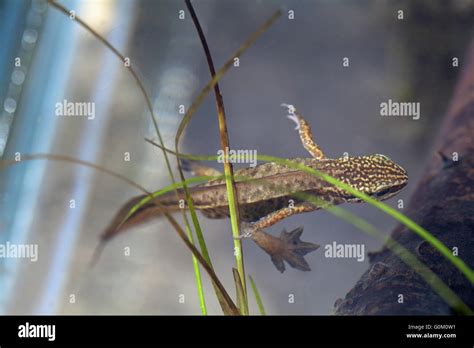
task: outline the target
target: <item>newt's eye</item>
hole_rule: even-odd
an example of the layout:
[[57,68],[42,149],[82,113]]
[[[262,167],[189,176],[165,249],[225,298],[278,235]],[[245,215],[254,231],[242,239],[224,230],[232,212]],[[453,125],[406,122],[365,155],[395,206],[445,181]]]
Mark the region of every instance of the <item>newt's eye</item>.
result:
[[384,189],[386,190],[379,191],[374,193],[374,196],[378,197],[382,197],[391,192],[391,190],[389,189]]

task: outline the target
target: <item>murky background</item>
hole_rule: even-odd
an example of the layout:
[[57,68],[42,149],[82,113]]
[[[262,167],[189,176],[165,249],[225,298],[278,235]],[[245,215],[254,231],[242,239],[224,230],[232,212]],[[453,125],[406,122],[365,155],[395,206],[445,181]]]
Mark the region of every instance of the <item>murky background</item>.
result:
[[[466,45],[473,33],[474,1],[265,1],[207,0],[194,2],[217,68],[221,66],[232,54],[275,10],[282,9],[284,15],[241,57],[239,67],[233,67],[220,82],[225,104],[231,147],[287,158],[307,156],[281,102],[294,104],[312,126],[315,138],[328,157],[378,153],[387,155],[409,171],[409,185],[387,204],[396,207],[398,198],[407,204],[432,150],[432,145],[462,64]],[[74,164],[38,160],[4,168],[0,171],[0,242],[39,244],[38,262],[19,259],[0,259],[0,306],[2,313],[123,314],[200,314],[199,305],[190,253],[164,218],[119,236],[108,244],[97,266],[88,267],[99,236],[121,205],[140,191],[114,178]],[[4,1],[0,3],[0,42],[5,49],[1,54],[0,96],[3,101],[0,125],[3,159],[13,159],[16,154],[52,153],[66,155],[96,163],[132,179],[152,191],[171,184],[161,152],[144,141],[144,137],[157,138],[144,99],[132,77],[117,58],[94,37],[70,18],[40,1]],[[202,47],[183,1],[113,1],[61,1],[117,47],[132,63],[152,100],[166,145],[172,147],[180,119],[179,104],[188,107],[210,78]],[[244,241],[245,270],[255,278],[268,314],[331,314],[334,302],[348,292],[369,264],[351,259],[327,259],[322,248],[306,257],[313,271],[303,272],[290,268],[282,275],[274,267],[268,256],[250,241]],[[367,252],[379,249],[380,243],[324,210],[288,218],[267,231],[275,234],[304,225],[303,239],[323,245],[334,242],[364,244]],[[214,97],[211,93],[200,107],[183,136],[181,151],[196,154],[215,154],[220,146]],[[198,215],[216,271],[233,297],[233,245],[229,220],[210,220]],[[421,118],[380,116],[380,103],[390,100],[421,103]],[[393,219],[369,206],[361,204],[344,207],[366,219],[388,235],[396,224]],[[95,103],[96,118],[56,116],[55,105],[64,101]],[[208,278],[203,272],[208,309],[213,315],[221,312]],[[251,313],[259,313],[250,292]],[[14,66],[14,57],[21,57],[22,66]],[[343,67],[343,57],[349,58],[349,67]],[[289,10],[294,11],[294,20],[287,19]],[[452,67],[455,56],[459,59],[459,67]],[[402,9],[404,20],[397,19]],[[186,17],[179,19],[181,9]]]

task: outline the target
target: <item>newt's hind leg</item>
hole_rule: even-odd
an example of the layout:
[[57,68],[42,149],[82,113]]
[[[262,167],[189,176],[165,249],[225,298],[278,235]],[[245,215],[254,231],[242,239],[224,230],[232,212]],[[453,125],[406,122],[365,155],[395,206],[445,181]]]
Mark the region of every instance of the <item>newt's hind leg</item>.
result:
[[292,267],[304,271],[309,271],[311,270],[308,264],[304,259],[304,255],[319,248],[319,244],[310,243],[301,241],[300,237],[303,231],[302,226],[290,232],[283,230],[279,238],[273,236],[262,230],[265,228],[271,226],[285,218],[296,214],[313,211],[319,208],[307,202],[296,204],[293,208],[286,207],[269,214],[258,221],[253,223],[242,223],[244,233],[242,237],[251,237],[257,245],[270,255],[272,261],[276,267],[281,273],[285,270],[284,260]]
[[253,233],[257,230],[266,228],[271,226],[284,219],[293,215],[316,210],[320,208],[308,202],[307,202],[297,204],[293,207],[286,207],[273,212],[263,217],[256,222],[248,223],[242,223],[242,225],[244,232],[241,237],[245,238],[247,237],[251,237]]
[[303,227],[299,227],[290,232],[283,230],[278,238],[271,235],[262,230],[257,230],[252,236],[252,238],[259,247],[263,249],[266,253],[270,255],[272,261],[276,268],[282,273],[285,271],[285,260],[291,267],[303,271],[310,271],[311,269],[304,257],[307,254],[319,248],[318,244],[301,241],[300,237],[303,232]]
[[197,161],[184,159],[181,159],[181,165],[183,170],[191,173],[198,176],[218,176],[222,175],[222,173],[215,169],[211,167],[208,167],[204,165]]
[[299,130],[300,139],[305,149],[310,153],[313,158],[318,159],[325,159],[326,157],[325,155],[318,145],[315,143],[311,129],[307,121],[298,113],[293,105],[285,104],[280,105],[288,108],[288,113],[287,117],[292,120],[296,123],[296,130]]

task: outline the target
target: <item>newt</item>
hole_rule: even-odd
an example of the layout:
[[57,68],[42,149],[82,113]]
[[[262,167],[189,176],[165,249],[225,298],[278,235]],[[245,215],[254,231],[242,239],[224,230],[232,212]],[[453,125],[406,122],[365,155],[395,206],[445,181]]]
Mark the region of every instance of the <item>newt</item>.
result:
[[[290,232],[283,230],[278,238],[266,233],[265,229],[292,215],[323,209],[329,205],[336,205],[344,203],[358,203],[363,201],[346,191],[330,184],[324,180],[297,169],[276,163],[269,162],[252,168],[246,168],[235,171],[237,194],[243,237],[249,237],[270,256],[273,263],[280,272],[285,272],[285,261],[293,268],[304,271],[310,271],[310,267],[304,258],[306,254],[319,248],[318,244],[300,241],[304,227],[299,227]],[[309,124],[291,105],[281,104],[288,108],[289,113],[287,117],[295,122],[303,146],[312,157],[306,158],[293,158],[293,162],[300,163],[331,176],[366,194],[381,200],[387,199],[395,195],[407,184],[408,178],[405,170],[386,156],[379,154],[338,158],[334,159],[327,158],[315,141]],[[151,220],[161,215],[163,208],[170,212],[179,210],[179,200],[185,200],[184,190],[180,189],[177,193],[173,191],[153,199],[133,213],[124,223],[123,220],[133,206],[147,196],[141,195],[131,199],[123,205],[102,235],[102,241],[106,241],[118,233],[137,225]],[[214,179],[189,189],[195,209],[200,211],[206,217],[212,219],[226,218],[230,216],[226,187],[224,179]],[[182,161],[183,169],[196,175],[215,176],[223,175],[218,171],[194,161]],[[323,204],[316,205],[294,197],[295,192],[315,195]],[[239,181],[238,177],[257,179],[257,181]]]

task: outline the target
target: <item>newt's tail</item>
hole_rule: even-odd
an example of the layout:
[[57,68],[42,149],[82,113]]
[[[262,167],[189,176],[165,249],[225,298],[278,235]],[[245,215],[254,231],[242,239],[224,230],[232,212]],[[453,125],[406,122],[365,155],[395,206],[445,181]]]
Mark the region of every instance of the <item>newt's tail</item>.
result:
[[179,210],[179,200],[184,198],[184,193],[182,190],[178,190],[178,197],[174,191],[166,194],[157,199],[151,201],[138,209],[129,216],[130,210],[143,199],[147,197],[147,195],[142,195],[134,197],[127,201],[119,210],[115,215],[112,220],[102,234],[100,238],[100,242],[94,252],[91,262],[91,266],[96,263],[106,243],[115,236],[131,228],[158,218],[163,215],[164,212],[171,212]]
[[178,197],[174,191],[160,197],[159,200],[155,199],[138,209],[129,216],[127,217],[133,207],[139,203],[143,199],[147,197],[146,195],[142,195],[134,197],[129,200],[121,207],[105,230],[101,237],[103,241],[109,240],[116,235],[133,227],[150,221],[161,216],[165,212],[171,212],[179,210],[179,200],[184,198],[184,193],[180,190],[178,190]]

